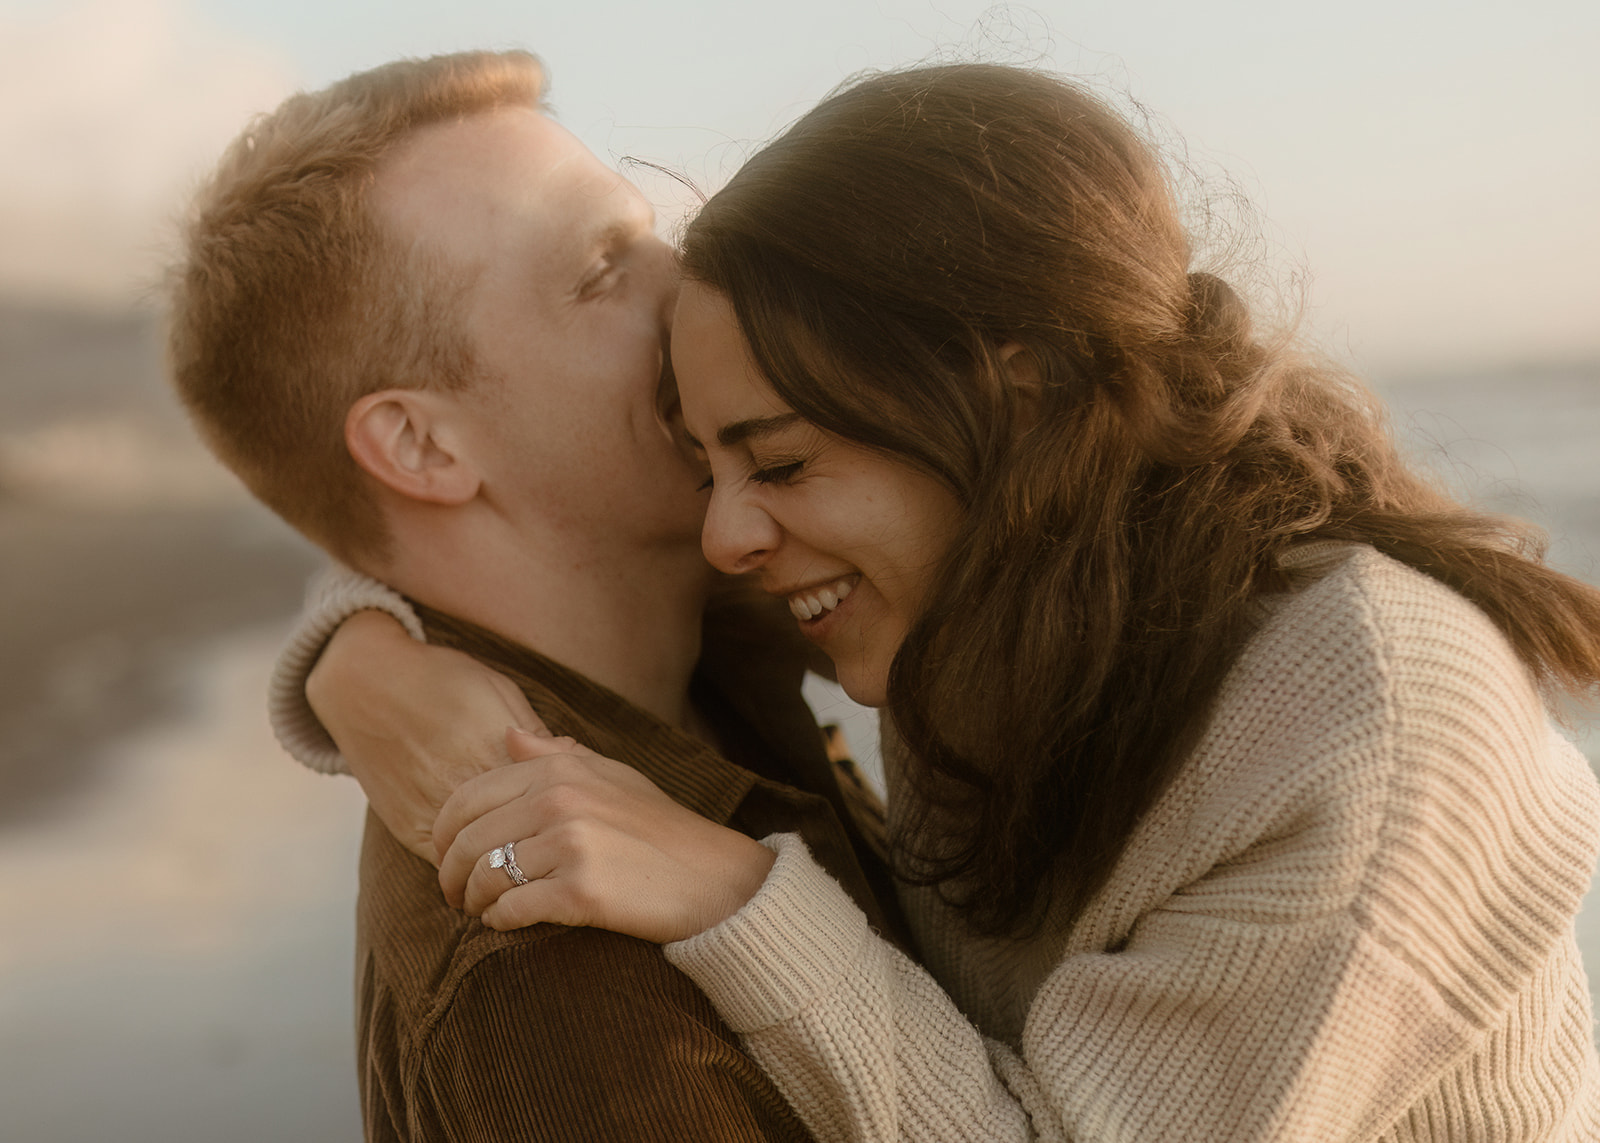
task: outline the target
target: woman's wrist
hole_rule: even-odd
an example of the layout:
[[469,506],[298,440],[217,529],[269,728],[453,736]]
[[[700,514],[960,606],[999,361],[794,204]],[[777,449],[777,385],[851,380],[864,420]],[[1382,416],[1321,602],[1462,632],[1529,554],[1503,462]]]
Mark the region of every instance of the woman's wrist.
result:
[[718,869],[721,874],[716,891],[709,894],[695,921],[689,925],[694,935],[715,927],[734,915],[759,893],[766,881],[776,860],[776,851],[761,842],[730,829],[726,831],[730,839],[726,856],[718,860]]
[[334,731],[338,720],[329,716],[339,709],[344,696],[359,692],[365,680],[370,677],[377,663],[392,664],[397,657],[422,650],[427,645],[415,642],[397,618],[385,611],[361,610],[345,618],[331,635],[305,680],[305,691],[308,703],[324,725]]
[[873,934],[864,914],[838,883],[815,860],[798,834],[774,834],[760,841],[776,857],[765,881],[752,898],[720,923],[690,937],[663,945],[667,960],[688,975],[708,994],[730,1026],[743,1035],[790,1019],[852,970]]
[[306,692],[308,678],[342,623],[369,608],[393,616],[416,643],[426,642],[419,619],[405,599],[386,585],[338,564],[331,564],[310,581],[305,606],[279,653],[269,684],[268,713],[274,734],[290,755],[314,770],[326,773],[348,773],[348,765],[331,735],[309,703]]

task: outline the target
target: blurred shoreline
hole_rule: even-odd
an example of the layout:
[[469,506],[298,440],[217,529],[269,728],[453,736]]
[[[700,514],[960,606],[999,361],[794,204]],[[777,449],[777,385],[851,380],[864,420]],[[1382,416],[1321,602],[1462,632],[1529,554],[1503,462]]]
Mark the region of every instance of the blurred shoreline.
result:
[[293,615],[305,578],[322,560],[316,551],[254,501],[202,450],[163,380],[156,322],[149,314],[0,307],[0,553],[0,599],[6,600],[0,636],[0,829],[69,800],[96,769],[94,746],[181,710],[175,674],[199,644],[238,629]]

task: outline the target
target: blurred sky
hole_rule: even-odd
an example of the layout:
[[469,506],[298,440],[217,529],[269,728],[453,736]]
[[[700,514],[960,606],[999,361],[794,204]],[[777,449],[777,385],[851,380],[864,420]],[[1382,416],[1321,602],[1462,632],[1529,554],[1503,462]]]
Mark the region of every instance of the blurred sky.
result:
[[[1055,0],[994,8],[972,0],[681,0],[455,0],[0,0],[0,293],[123,304],[156,276],[164,230],[188,186],[245,120],[300,85],[318,85],[393,57],[483,46],[527,46],[548,62],[558,116],[607,159],[630,155],[667,163],[712,188],[749,150],[851,73],[954,53],[1045,64],[1135,99],[1153,112],[1160,135],[1181,137],[1191,163],[1218,188],[1225,171],[1254,201],[1274,266],[1311,269],[1309,325],[1327,347],[1385,373],[1600,358],[1600,66],[1600,5],[1591,0],[1357,0],[1312,4],[1283,0]],[[659,179],[647,190],[672,208]]]

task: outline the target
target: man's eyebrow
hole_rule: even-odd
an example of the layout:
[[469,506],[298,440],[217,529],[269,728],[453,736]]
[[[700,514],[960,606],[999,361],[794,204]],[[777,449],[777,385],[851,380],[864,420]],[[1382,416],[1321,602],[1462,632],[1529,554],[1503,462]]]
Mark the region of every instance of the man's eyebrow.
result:
[[633,235],[637,228],[630,220],[612,220],[595,226],[586,234],[585,245],[586,250],[607,249],[613,249]]

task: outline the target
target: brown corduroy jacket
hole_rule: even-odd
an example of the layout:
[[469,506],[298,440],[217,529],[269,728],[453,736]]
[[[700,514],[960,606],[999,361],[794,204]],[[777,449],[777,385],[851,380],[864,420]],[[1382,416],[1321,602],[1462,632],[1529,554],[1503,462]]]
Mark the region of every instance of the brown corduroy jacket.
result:
[[[370,815],[361,860],[357,932],[360,1079],[367,1139],[373,1143],[508,1143],[525,1140],[806,1140],[806,1130],[698,989],[664,960],[657,945],[602,930],[545,925],[500,934],[444,905],[433,868],[407,851]],[[431,642],[459,648],[514,679],[552,730],[639,769],[684,806],[755,837],[796,830],[884,932],[901,934],[882,857],[881,820],[871,794],[829,760],[821,734],[799,696],[800,661],[763,645],[763,623],[737,604],[708,612],[706,647],[692,690],[697,706],[716,729],[726,757],[575,673],[480,628],[419,608]]]

